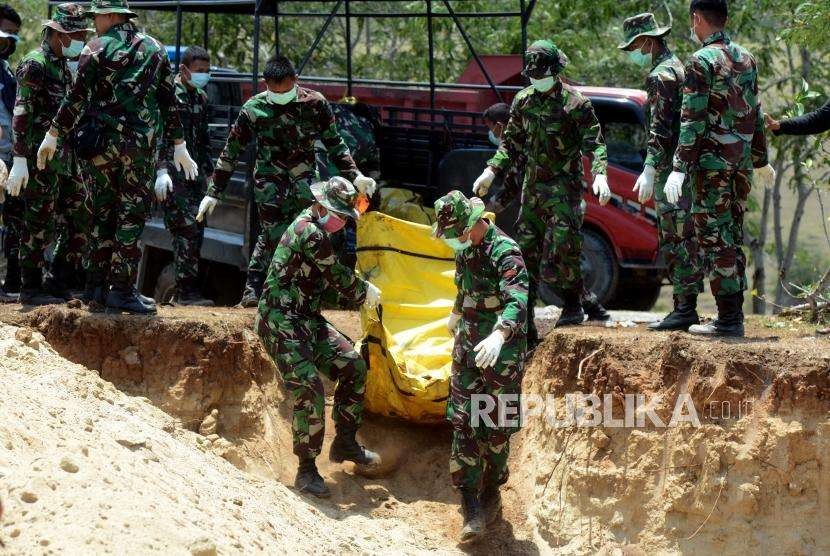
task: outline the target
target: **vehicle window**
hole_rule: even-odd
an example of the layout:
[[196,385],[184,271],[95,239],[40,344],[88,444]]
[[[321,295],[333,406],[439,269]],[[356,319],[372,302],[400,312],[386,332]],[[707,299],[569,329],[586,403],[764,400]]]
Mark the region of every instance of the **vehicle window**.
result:
[[647,143],[647,132],[641,110],[638,106],[612,99],[591,99],[599,119],[607,146],[609,163],[617,165],[637,173],[642,171],[645,159]]

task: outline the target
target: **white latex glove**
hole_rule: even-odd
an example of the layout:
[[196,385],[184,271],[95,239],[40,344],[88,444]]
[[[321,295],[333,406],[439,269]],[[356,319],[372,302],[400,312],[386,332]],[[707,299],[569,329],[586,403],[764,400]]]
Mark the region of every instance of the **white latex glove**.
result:
[[638,199],[640,203],[646,203],[652,196],[656,171],[654,167],[646,164],[642,173],[638,178],[632,191],[634,192],[638,192]]
[[593,193],[599,197],[600,205],[606,205],[611,197],[611,191],[605,175],[599,174],[596,176],[592,187]]
[[455,312],[451,312],[447,324],[447,328],[451,335],[455,335],[458,326],[461,318],[461,315]]
[[37,154],[37,168],[41,170],[45,169],[47,162],[53,158],[56,151],[57,142],[57,138],[47,131],[39,147]]
[[757,183],[765,189],[770,187],[774,184],[776,177],[776,172],[774,168],[769,164],[764,167],[755,169],[755,175],[757,179]]
[[200,222],[204,219],[205,215],[211,215],[219,202],[217,198],[209,196],[205,196],[200,203],[196,218],[196,220]]
[[475,346],[474,351],[476,352],[475,363],[479,368],[483,369],[494,366],[498,359],[498,357],[505,342],[505,338],[501,330],[496,329],[490,335],[477,345]]
[[183,172],[187,180],[194,180],[198,174],[198,168],[196,163],[189,154],[186,147],[186,142],[183,142],[174,146],[173,159],[176,169]]
[[365,300],[365,305],[369,310],[373,310],[377,308],[380,303],[381,294],[381,290],[371,283],[367,281],[367,288]]
[[496,176],[495,172],[488,166],[474,182],[472,192],[479,197],[484,197],[488,192]]
[[163,202],[166,200],[168,193],[173,193],[173,182],[166,169],[161,169],[157,171],[157,177],[154,189],[156,198],[159,202]]
[[674,204],[678,202],[682,195],[682,187],[686,177],[685,173],[674,171],[669,176],[664,187],[664,192],[668,202]]
[[5,184],[5,189],[11,196],[15,197],[19,195],[22,190],[26,187],[29,179],[28,165],[26,157],[14,157],[12,169]]
[[376,182],[373,178],[365,176],[359,173],[355,179],[354,182],[355,187],[359,193],[365,194],[367,197],[371,198],[374,194],[376,190]]

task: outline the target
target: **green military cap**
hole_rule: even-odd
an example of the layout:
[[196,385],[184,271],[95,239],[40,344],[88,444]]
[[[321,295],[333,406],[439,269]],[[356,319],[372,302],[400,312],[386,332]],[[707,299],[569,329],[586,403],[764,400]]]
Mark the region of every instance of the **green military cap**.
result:
[[137,14],[129,9],[127,0],[92,0],[89,8],[86,12],[87,17],[92,17],[95,15],[102,15],[116,13],[125,14],[131,17],[137,17]]
[[436,219],[432,232],[434,237],[449,239],[457,238],[465,234],[481,217],[485,210],[485,203],[479,198],[475,197],[468,199],[461,191],[454,190],[439,199],[434,204]]
[[625,20],[623,25],[624,41],[618,45],[618,49],[628,49],[635,40],[641,36],[650,37],[661,38],[665,36],[671,31],[671,27],[658,27],[654,15],[651,13],[647,12],[636,15]]
[[89,28],[85,10],[79,4],[71,3],[63,3],[56,7],[51,19],[43,22],[43,26],[51,28],[61,33],[73,33],[83,31],[90,32],[94,30]]
[[524,76],[537,78],[547,74],[549,69],[551,75],[557,75],[566,67],[569,61],[566,55],[550,40],[544,39],[533,42],[527,50],[525,66],[523,72]]
[[311,185],[311,190],[313,195],[317,202],[328,210],[338,214],[356,219],[360,218],[360,214],[355,207],[358,196],[358,192],[352,183],[348,180],[340,176],[336,176],[324,182],[318,182]]

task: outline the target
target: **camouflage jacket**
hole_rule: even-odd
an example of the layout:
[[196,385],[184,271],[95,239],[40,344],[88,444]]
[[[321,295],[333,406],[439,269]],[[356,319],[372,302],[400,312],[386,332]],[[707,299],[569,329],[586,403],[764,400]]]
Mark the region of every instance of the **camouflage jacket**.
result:
[[[51,120],[72,85],[72,76],[66,64],[65,59],[54,55],[45,40],[40,47],[28,53],[18,64],[16,75],[18,84],[12,124],[14,135],[13,156],[30,158],[30,165],[34,168],[34,159],[41,141],[51,125]],[[65,175],[74,175],[76,166],[73,153],[59,138],[56,156],[49,163],[49,169]]]
[[[370,120],[353,112],[349,107],[343,104],[330,104],[335,116],[337,129],[346,144],[355,163],[364,175],[371,177],[376,180],[380,180],[380,152],[375,139],[373,126]],[[327,175],[321,177],[322,179],[340,174],[337,165],[330,159],[322,142],[318,141],[315,145],[318,160],[322,162]]]
[[659,175],[671,170],[673,157],[678,143],[680,128],[680,114],[682,99],[682,88],[685,77],[684,67],[678,58],[667,49],[658,56],[656,64],[647,78],[646,82],[649,131],[647,154],[645,164],[654,167]]
[[466,249],[456,255],[456,266],[455,283],[458,291],[453,311],[467,319],[480,312],[499,314],[495,327],[508,333],[506,337],[511,338],[517,334],[526,335],[529,279],[521,252],[516,242],[491,223],[480,244]]
[[[282,313],[292,315],[308,315],[320,313],[322,303],[336,297],[350,306],[362,304],[366,295],[366,282],[357,276],[352,269],[343,265],[339,260],[332,243],[331,235],[318,225],[311,209],[305,209],[288,227],[275,250],[269,270],[261,300],[260,311],[267,309],[277,309]],[[339,296],[331,296],[333,290]]]
[[576,182],[582,182],[582,155],[593,156],[592,171],[596,174],[605,174],[607,170],[607,152],[600,125],[590,101],[569,85],[557,81],[553,89],[547,93],[538,92],[531,86],[518,93],[511,106],[509,119],[496,154],[487,164],[504,173],[504,191],[503,202],[515,197],[520,189],[519,179],[524,174],[524,185],[528,187],[537,182],[543,182],[562,177],[572,178]]
[[129,146],[154,149],[163,127],[168,140],[183,140],[183,131],[176,106],[173,76],[165,49],[157,40],[138,31],[134,24],[127,22],[115,25],[104,34],[89,41],[80,55],[76,80],[53,120],[53,125],[64,135],[70,132],[85,112],[99,113],[106,124],[102,130],[113,142],[120,141]]
[[767,148],[762,111],[758,95],[757,65],[755,59],[743,48],[732,42],[727,34],[721,31],[705,40],[702,48],[692,55],[686,66],[686,79],[684,85],[679,143],[674,158],[674,169],[686,173],[698,170],[727,170],[759,168],[767,164]]
[[256,139],[256,158],[254,170],[254,180],[261,186],[268,181],[281,187],[303,180],[312,181],[316,174],[314,143],[316,139],[321,139],[329,158],[337,167],[344,178],[355,180],[357,169],[346,145],[338,133],[332,109],[322,94],[299,86],[296,100],[285,105],[268,103],[267,92],[259,93],[251,98],[243,105],[235,122],[231,128],[227,142],[217,161],[208,195],[218,197],[224,192],[237,162],[251,140]]
[[[175,78],[175,92],[176,104],[181,122],[188,151],[199,167],[199,178],[205,178],[213,173],[213,166],[210,155],[209,112],[208,95],[204,90],[187,87],[181,80],[178,74]],[[174,142],[164,137],[159,143],[158,169],[166,168],[171,174],[175,172],[173,161]]]

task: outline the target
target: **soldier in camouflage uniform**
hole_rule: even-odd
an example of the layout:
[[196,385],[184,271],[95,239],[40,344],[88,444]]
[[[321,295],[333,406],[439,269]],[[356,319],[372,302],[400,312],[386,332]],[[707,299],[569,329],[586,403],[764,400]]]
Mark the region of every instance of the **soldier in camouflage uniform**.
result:
[[251,140],[256,139],[254,178],[254,194],[261,230],[249,262],[246,287],[240,304],[244,307],[253,307],[257,305],[266,271],[276,246],[290,222],[313,201],[309,187],[316,173],[314,143],[318,138],[325,147],[329,158],[337,167],[341,176],[353,181],[358,190],[369,188],[374,192],[375,182],[359,172],[342,138],[338,133],[332,109],[322,94],[297,85],[296,70],[285,56],[275,56],[268,61],[263,75],[268,89],[250,98],[242,107],[220,155],[206,196],[200,206],[198,220],[213,211],[226,187],[238,160]]
[[63,101],[38,151],[38,167],[42,169],[55,154],[58,137],[69,135],[87,111],[96,113],[100,122],[95,132],[102,138],[101,151],[90,160],[93,223],[87,300],[105,304],[111,310],[143,314],[156,313],[155,301],[138,294],[134,286],[141,253],[138,243],[150,210],[152,177],[155,170],[157,142],[163,128],[167,137],[175,143],[173,160],[191,179],[197,175],[197,167],[187,151],[175,102],[173,77],[164,47],[155,39],[138,31],[131,19],[137,15],[128,8],[126,0],[93,0],[87,14],[92,17],[98,36],[87,44],[80,55],[77,78],[67,97]]
[[316,469],[315,458],[321,453],[324,434],[324,390],[318,372],[336,382],[333,416],[337,432],[328,457],[335,462],[352,461],[364,467],[380,463],[379,456],[357,444],[355,435],[362,419],[367,369],[366,363],[348,340],[321,315],[322,304],[334,301],[344,308],[355,308],[365,303],[370,310],[377,308],[381,292],[338,261],[332,246],[332,236],[341,232],[348,218],[357,219],[360,213],[355,209],[358,193],[354,186],[342,177],[335,177],[326,182],[318,182],[309,187],[315,203],[300,213],[288,226],[274,252],[261,300],[255,327],[267,350],[277,365],[294,403],[292,427],[294,453],[299,457],[299,467],[295,483],[298,490],[323,498],[331,494]]
[[756,60],[743,48],[732,42],[724,29],[728,12],[726,0],[692,0],[690,7],[692,33],[704,45],[686,63],[679,142],[673,161],[674,169],[665,186],[667,200],[675,204],[683,195],[683,185],[688,177],[692,185],[692,212],[696,234],[702,254],[702,263],[717,303],[718,317],[715,322],[704,325],[692,325],[688,331],[698,334],[725,336],[743,336],[743,292],[746,288],[745,257],[743,250],[743,217],[753,178],[753,168],[758,169],[758,177],[769,185],[774,179],[774,171],[768,163],[767,146],[758,91]]
[[[464,513],[462,540],[469,540],[481,534],[485,526],[496,518],[501,507],[499,488],[508,478],[509,437],[520,427],[499,418],[498,412],[491,412],[492,423],[483,422],[475,423],[471,418],[472,407],[481,407],[475,395],[494,397],[508,395],[514,398],[504,400],[517,416],[527,341],[528,275],[519,245],[483,217],[484,203],[478,198],[467,199],[460,191],[452,191],[435,202],[436,223],[433,228],[434,235],[444,240],[456,253],[455,282],[458,290],[448,327],[455,337],[452,359],[451,392],[446,414],[453,427],[450,467],[453,485],[461,491]],[[496,400],[495,407],[504,407]]]
[[669,49],[664,38],[671,31],[671,27],[658,27],[653,14],[644,13],[626,19],[623,25],[625,40],[618,47],[627,52],[632,62],[651,69],[646,81],[649,135],[645,168],[635,184],[634,191],[639,193],[639,202],[645,203],[654,195],[658,218],[659,243],[668,268],[668,276],[673,286],[674,309],[665,319],[649,325],[651,330],[686,330],[689,326],[700,323],[696,308],[698,295],[703,289],[701,265],[691,212],[692,197],[688,181],[683,185],[684,195],[677,204],[668,203],[665,197],[664,186],[672,168],[672,160],[679,137],[682,90],[685,73],[681,62]]
[[198,268],[201,247],[204,235],[204,221],[196,221],[199,204],[207,190],[207,177],[214,171],[210,155],[209,115],[208,95],[204,90],[209,78],[210,58],[206,49],[192,45],[184,54],[181,61],[180,72],[175,79],[175,92],[180,118],[184,128],[185,140],[199,167],[199,176],[194,180],[188,180],[181,172],[177,172],[172,163],[173,145],[172,141],[161,140],[155,191],[157,200],[163,205],[165,224],[171,235],[173,248],[176,285],[175,302],[182,305],[212,306],[213,302],[201,296],[198,280]]
[[599,195],[601,204],[607,203],[611,194],[605,175],[607,168],[607,153],[599,122],[589,100],[558,77],[567,62],[567,57],[549,39],[533,42],[527,52],[525,73],[533,85],[519,92],[513,102],[508,123],[498,150],[474,185],[474,193],[485,195],[497,173],[504,173],[504,189],[496,203],[505,206],[521,191],[522,204],[516,235],[525,257],[531,279],[528,307],[528,337],[532,345],[538,340],[533,315],[539,281],[543,280],[562,298],[564,305],[557,327],[584,322],[583,304],[591,319],[606,320],[609,316],[593,295],[585,290],[581,270],[582,237],[580,231],[583,220],[582,195],[583,155],[593,156],[594,193]]
[[[84,45],[89,30],[83,8],[76,4],[61,4],[56,9],[52,19],[44,23],[44,36],[41,45],[23,57],[17,69],[18,86],[13,119],[14,139],[14,164],[6,187],[9,194],[16,197],[22,193],[24,205],[20,250],[20,261],[22,273],[21,303],[36,305],[62,303],[68,294],[65,284],[73,272],[82,271],[82,261],[86,253],[86,234],[90,219],[87,193],[74,152],[64,140],[59,144],[57,156],[41,171],[32,164],[31,177],[29,169],[40,141],[50,125],[51,120],[72,84],[72,77],[65,60],[79,54]],[[56,237],[56,220],[64,220],[60,244],[64,246],[53,259],[51,270],[44,285],[45,249]]]

